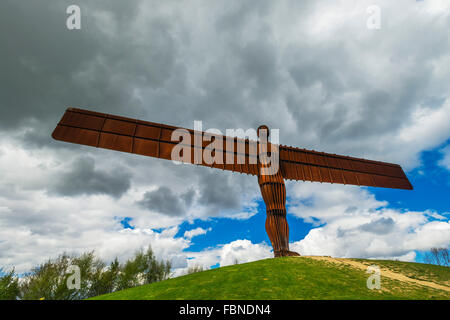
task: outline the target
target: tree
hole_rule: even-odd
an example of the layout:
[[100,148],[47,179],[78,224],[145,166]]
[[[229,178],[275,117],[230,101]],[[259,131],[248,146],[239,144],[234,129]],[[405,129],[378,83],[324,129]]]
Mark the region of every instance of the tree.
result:
[[430,251],[425,254],[425,259],[424,257],[425,262],[432,264],[440,265],[445,266],[449,266],[450,264],[449,256],[449,252],[447,248],[431,248]]
[[15,273],[14,269],[13,269],[8,273],[4,273],[2,269],[0,267],[0,274],[3,274],[3,276],[0,276],[0,300],[16,300],[20,293],[18,279]]
[[93,279],[96,279],[92,282],[89,293],[89,297],[97,296],[100,295],[110,293],[116,290],[118,282],[118,277],[120,270],[120,266],[119,262],[117,258],[110,263],[109,267],[105,268],[101,271],[99,267]]
[[67,288],[64,275],[69,265],[69,255],[63,254],[53,261],[50,260],[32,269],[30,273],[26,274],[21,285],[21,298],[33,300],[42,299],[71,299],[70,293]]
[[193,266],[188,268],[187,273],[188,274],[190,274],[203,271],[204,270],[203,266],[195,265]]
[[171,265],[170,261],[158,261],[155,257],[151,248],[149,247],[146,252],[140,250],[135,253],[134,257],[126,261],[126,263],[121,267],[121,271],[118,276],[118,290],[129,288],[139,285],[147,284],[167,279],[170,275]]
[[[83,299],[91,296],[91,285],[97,283],[100,278],[105,265],[102,261],[95,257],[94,252],[88,252],[78,256],[70,255],[63,253],[55,259],[47,261],[39,266],[32,269],[32,271],[25,276],[21,285],[21,297],[24,299],[34,299],[61,300],[72,300]],[[70,275],[67,271],[70,266],[77,266],[80,271],[80,289],[68,288],[67,281]]]
[[[121,265],[116,257],[109,265],[95,256],[94,252],[90,252],[77,256],[64,253],[54,259],[50,259],[44,263],[34,268],[19,281],[13,270],[0,278],[0,299],[17,299],[76,300],[83,299],[140,285],[163,280],[170,276],[171,266],[170,261],[160,261],[156,259],[150,246],[145,252],[141,250],[137,251],[134,256]],[[73,275],[69,271],[73,265],[78,273],[79,288],[68,287],[68,280],[72,280]]]

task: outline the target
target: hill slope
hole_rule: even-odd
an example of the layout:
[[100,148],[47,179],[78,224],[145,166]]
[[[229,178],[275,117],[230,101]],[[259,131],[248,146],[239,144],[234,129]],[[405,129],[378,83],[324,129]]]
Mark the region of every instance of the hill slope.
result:
[[[383,260],[339,259],[326,257],[285,257],[287,258],[267,259],[238,265],[228,266],[170,279],[160,282],[133,288],[94,298],[95,299],[450,299],[450,268],[432,265]],[[378,265],[381,270],[381,289],[369,290],[366,285],[369,275],[366,271],[368,265]]]

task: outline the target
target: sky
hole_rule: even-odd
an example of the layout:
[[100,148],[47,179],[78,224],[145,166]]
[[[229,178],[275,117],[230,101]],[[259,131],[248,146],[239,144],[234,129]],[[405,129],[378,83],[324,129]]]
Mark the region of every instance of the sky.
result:
[[[262,124],[279,129],[280,144],[401,164],[415,189],[411,191],[303,182],[286,182],[290,248],[304,255],[421,261],[427,249],[450,246],[450,179],[450,99],[448,85],[450,78],[450,14],[448,1],[433,0],[307,1],[270,0],[226,1],[161,1],[1,0],[0,13],[0,267],[21,273],[64,252],[77,254],[93,250],[103,259],[124,261],[140,248],[152,247],[158,258],[171,260],[175,275],[184,273],[189,266],[215,267],[272,257],[272,249],[264,228],[265,212],[256,177],[188,165],[177,166],[169,161],[54,141],[50,134],[68,106],[189,128],[199,119],[205,128],[256,128]],[[66,25],[68,5],[80,6],[81,29],[69,30]],[[379,24],[373,29],[373,6],[379,9]]]

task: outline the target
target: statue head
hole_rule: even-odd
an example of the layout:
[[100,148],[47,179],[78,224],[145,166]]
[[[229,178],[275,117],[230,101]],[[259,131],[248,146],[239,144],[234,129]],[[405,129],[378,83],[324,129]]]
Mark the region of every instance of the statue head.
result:
[[260,136],[260,130],[266,130],[267,134],[267,139],[269,136],[269,130],[268,126],[264,125],[260,125],[257,130],[257,134],[259,138]]

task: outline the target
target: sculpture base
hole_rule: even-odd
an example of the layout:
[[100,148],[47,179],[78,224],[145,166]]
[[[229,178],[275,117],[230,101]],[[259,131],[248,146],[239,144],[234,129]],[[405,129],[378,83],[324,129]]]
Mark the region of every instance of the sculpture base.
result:
[[275,258],[279,257],[292,256],[300,256],[300,254],[296,252],[292,251],[287,251],[284,250],[280,251],[276,251],[274,252],[274,256]]

